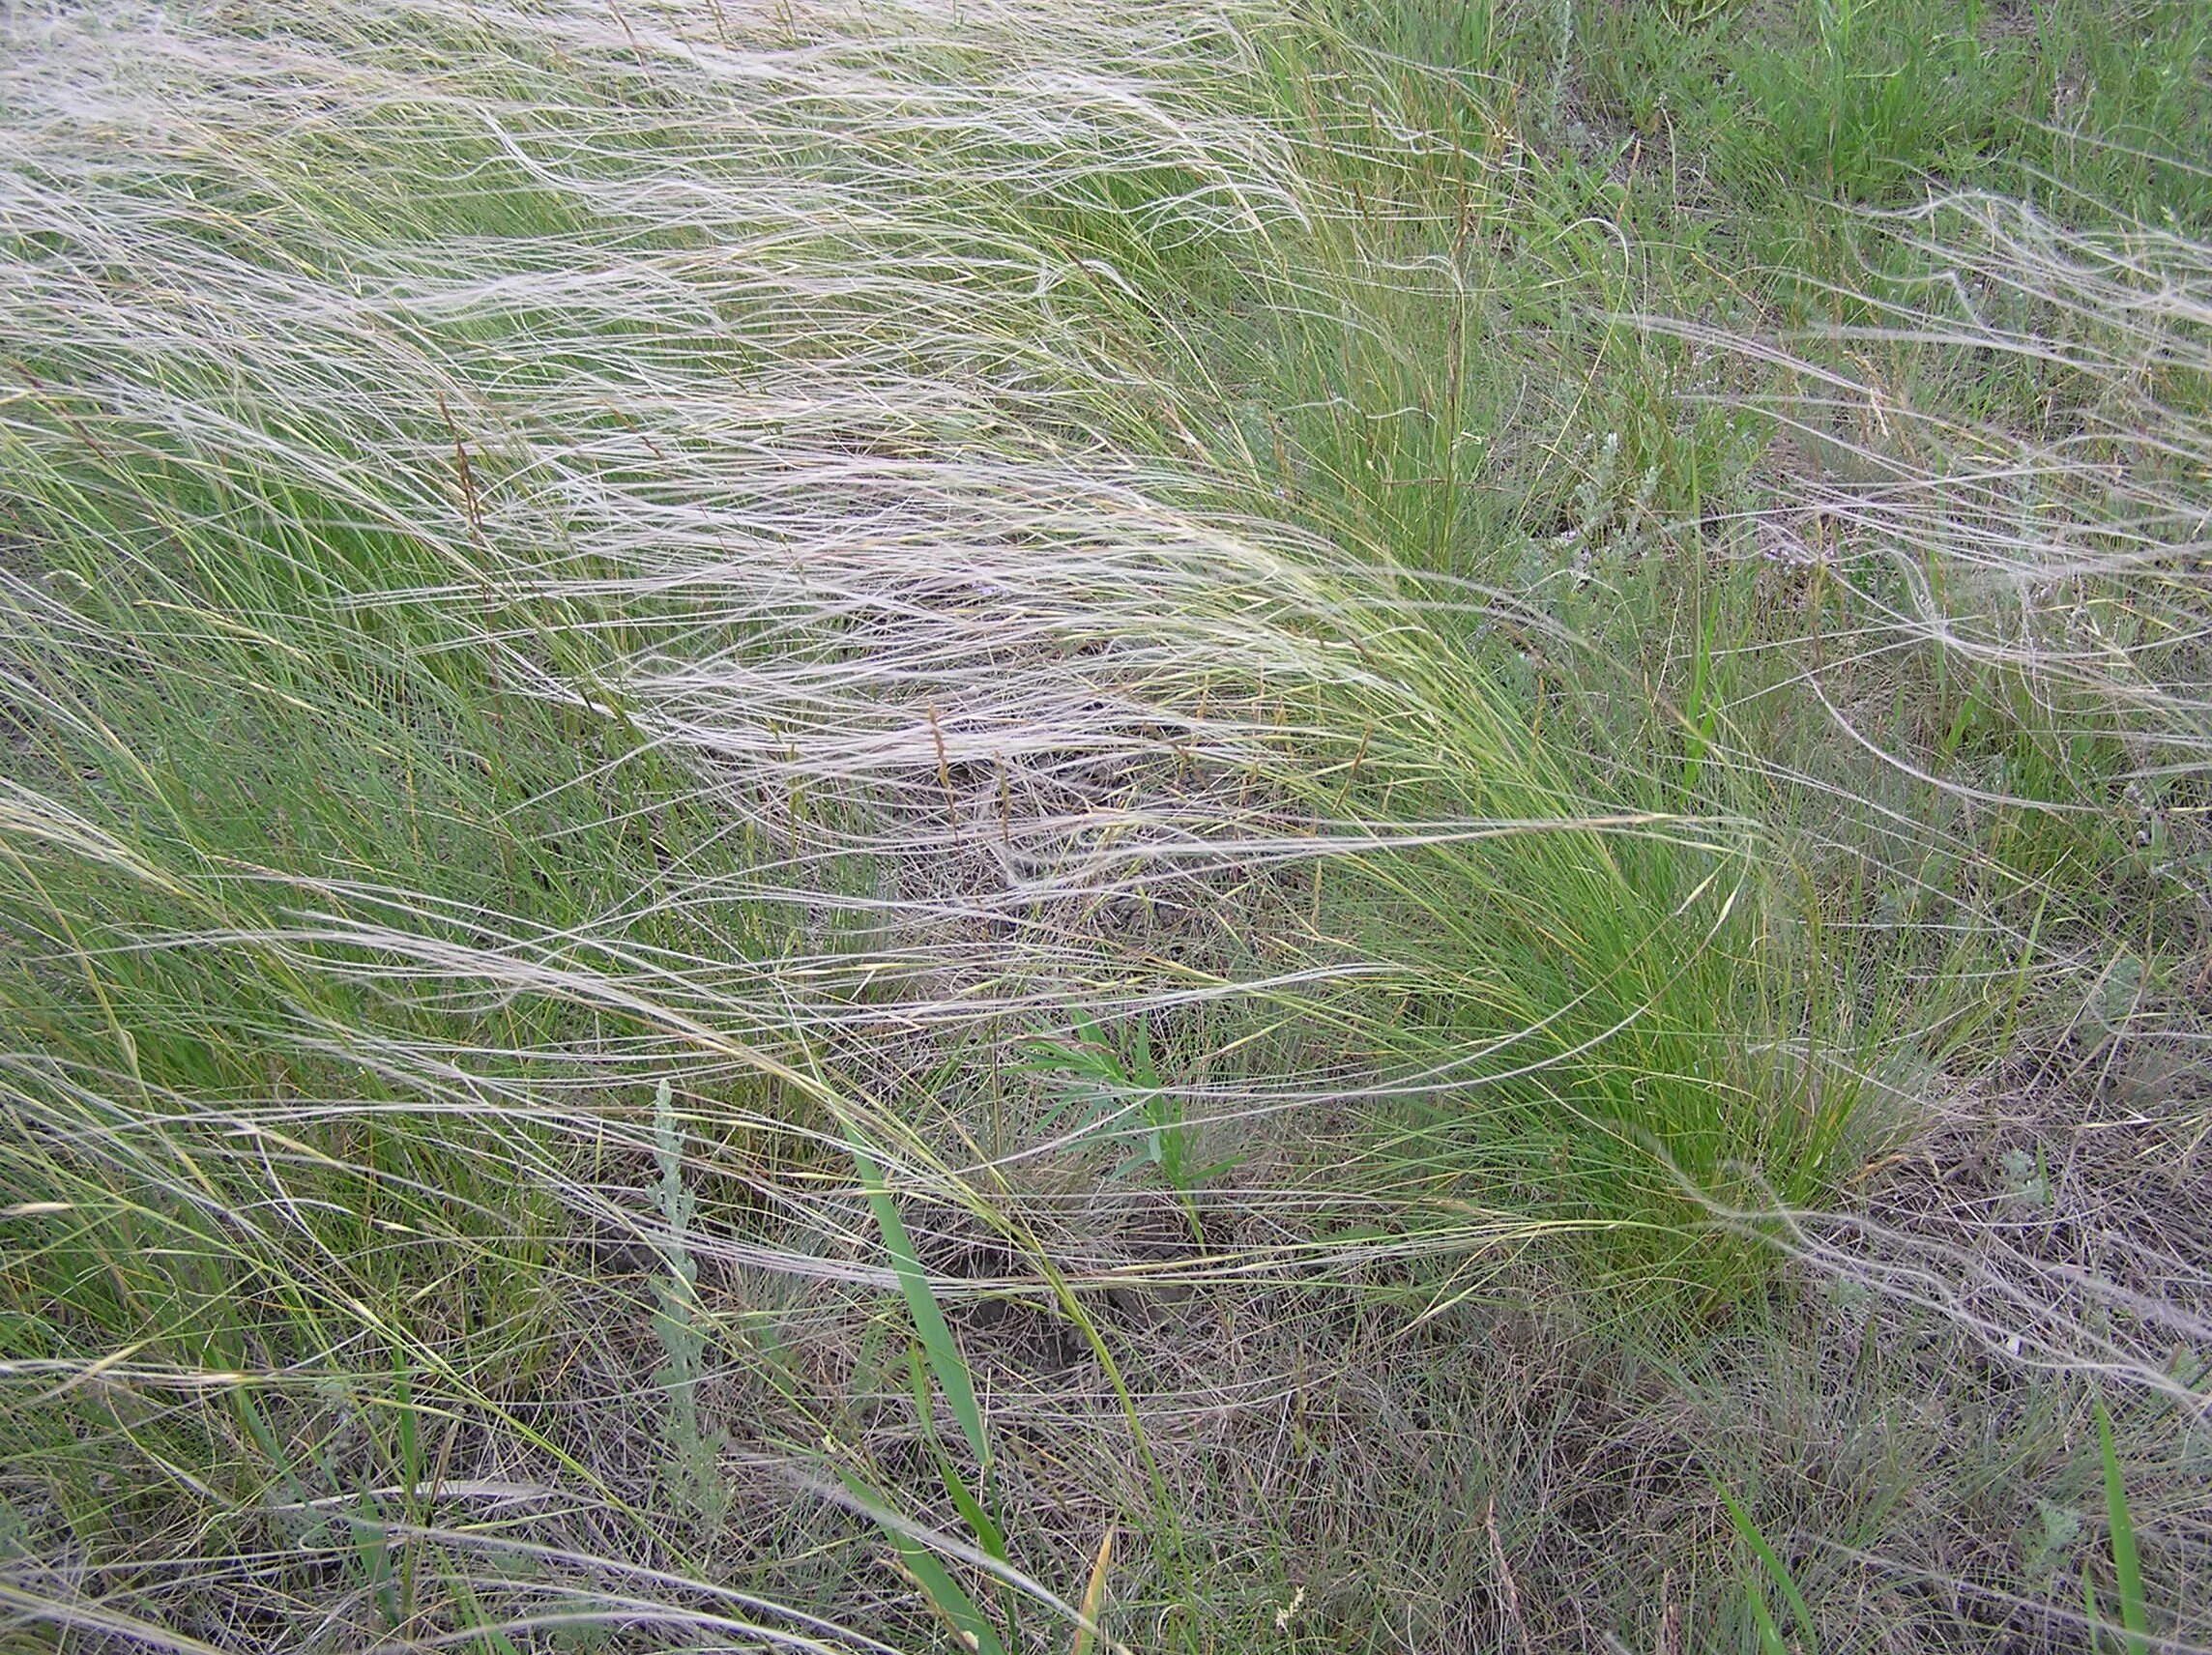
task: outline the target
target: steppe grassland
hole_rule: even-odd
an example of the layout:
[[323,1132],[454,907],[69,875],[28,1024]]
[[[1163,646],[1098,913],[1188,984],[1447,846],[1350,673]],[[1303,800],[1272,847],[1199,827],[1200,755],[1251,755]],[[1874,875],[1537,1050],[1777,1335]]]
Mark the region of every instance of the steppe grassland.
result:
[[2203,1642],[2204,886],[2207,25],[2190,8],[1850,6],[1777,7],[198,7],[9,15],[0,551],[8,1197],[1,1604],[22,1647],[1165,1647],[1190,1649],[2185,1647]]

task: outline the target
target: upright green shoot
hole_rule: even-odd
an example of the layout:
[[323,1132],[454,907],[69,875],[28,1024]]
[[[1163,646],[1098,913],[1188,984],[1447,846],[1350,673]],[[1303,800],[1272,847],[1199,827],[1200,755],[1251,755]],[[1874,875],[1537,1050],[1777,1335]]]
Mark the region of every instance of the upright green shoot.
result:
[[[2098,1435],[2115,1591],[2119,1600],[2124,1655],[2150,1655],[2148,1614],[2135,1529],[2123,1472],[2119,1462],[2110,1413],[2101,1396],[2093,1404]],[[2084,1575],[2084,1592],[2092,1629],[2101,1629],[2102,1621],[2096,1608],[2093,1589]]]

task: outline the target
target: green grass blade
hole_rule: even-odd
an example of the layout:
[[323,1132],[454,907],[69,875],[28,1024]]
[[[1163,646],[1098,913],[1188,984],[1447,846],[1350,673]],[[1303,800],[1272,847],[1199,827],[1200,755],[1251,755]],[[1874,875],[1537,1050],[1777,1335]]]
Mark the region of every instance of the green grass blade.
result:
[[1746,1582],[1745,1594],[1758,1625],[1761,1649],[1765,1655],[1790,1655],[1773,1614],[1765,1600],[1763,1592],[1755,1582]]
[[988,1441],[968,1368],[917,1256],[911,1238],[888,1192],[880,1167],[849,1130],[848,1144],[866,1191],[869,1204],[934,1377],[980,1467],[987,1473],[991,1465]]
[[2102,1463],[2115,1581],[2128,1655],[2149,1655],[2148,1617],[2134,1526],[2109,1412],[2100,1398],[2094,1403]]
[[[1715,1492],[1720,1495],[1739,1535],[1748,1543],[1783,1595],[1810,1650],[1816,1636],[1815,1620],[1790,1572],[1737,1500],[1715,1481]],[[1760,1593],[1754,1592],[1751,1599],[1761,1625],[1762,1638],[1771,1634],[1771,1648],[1784,1649],[1779,1629]]]
[[928,1380],[919,1353],[910,1348],[910,1383],[930,1453],[937,1466],[941,1482],[987,1555],[1000,1563],[1011,1563],[1003,1528],[970,1489],[943,1446],[930,1419]]
[[840,1467],[837,1473],[860,1507],[874,1517],[880,1529],[896,1550],[898,1564],[924,1595],[933,1610],[975,1655],[1006,1655],[1004,1644],[991,1621],[928,1547],[883,1511],[879,1495],[852,1471]]
[[965,1642],[979,1655],[1005,1655],[1004,1644],[981,1611],[934,1555],[917,1542],[899,1535],[890,1535],[904,1567],[919,1584],[935,1609],[955,1628]]

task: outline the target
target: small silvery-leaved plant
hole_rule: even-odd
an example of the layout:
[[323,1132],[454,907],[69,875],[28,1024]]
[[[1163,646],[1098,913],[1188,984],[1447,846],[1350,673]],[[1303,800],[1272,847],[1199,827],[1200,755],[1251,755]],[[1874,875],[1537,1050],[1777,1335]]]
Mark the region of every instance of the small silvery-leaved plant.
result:
[[696,1288],[698,1268],[687,1240],[697,1204],[683,1178],[683,1140],[666,1079],[657,1086],[655,1098],[655,1151],[659,1176],[655,1191],[667,1231],[658,1247],[664,1269],[654,1281],[656,1302],[652,1324],[667,1359],[653,1378],[667,1399],[663,1435],[669,1453],[663,1478],[673,1497],[712,1528],[726,1516],[730,1499],[717,1466],[723,1435],[701,1422],[697,1392],[706,1366],[707,1343]]

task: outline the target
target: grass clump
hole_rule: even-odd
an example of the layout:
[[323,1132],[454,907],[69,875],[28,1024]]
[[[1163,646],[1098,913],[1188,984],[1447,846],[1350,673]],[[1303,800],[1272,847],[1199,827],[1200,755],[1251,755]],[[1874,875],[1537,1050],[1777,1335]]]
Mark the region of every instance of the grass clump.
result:
[[0,1162],[1,1609],[10,1638],[193,1648],[1977,1648],[2201,1642],[2202,1210],[2205,273],[2193,161],[2136,140],[2200,116],[2197,81],[2119,44],[2166,14],[1871,9],[1348,6],[460,7],[391,5],[12,15],[0,76],[0,267],[13,299],[0,363]]

